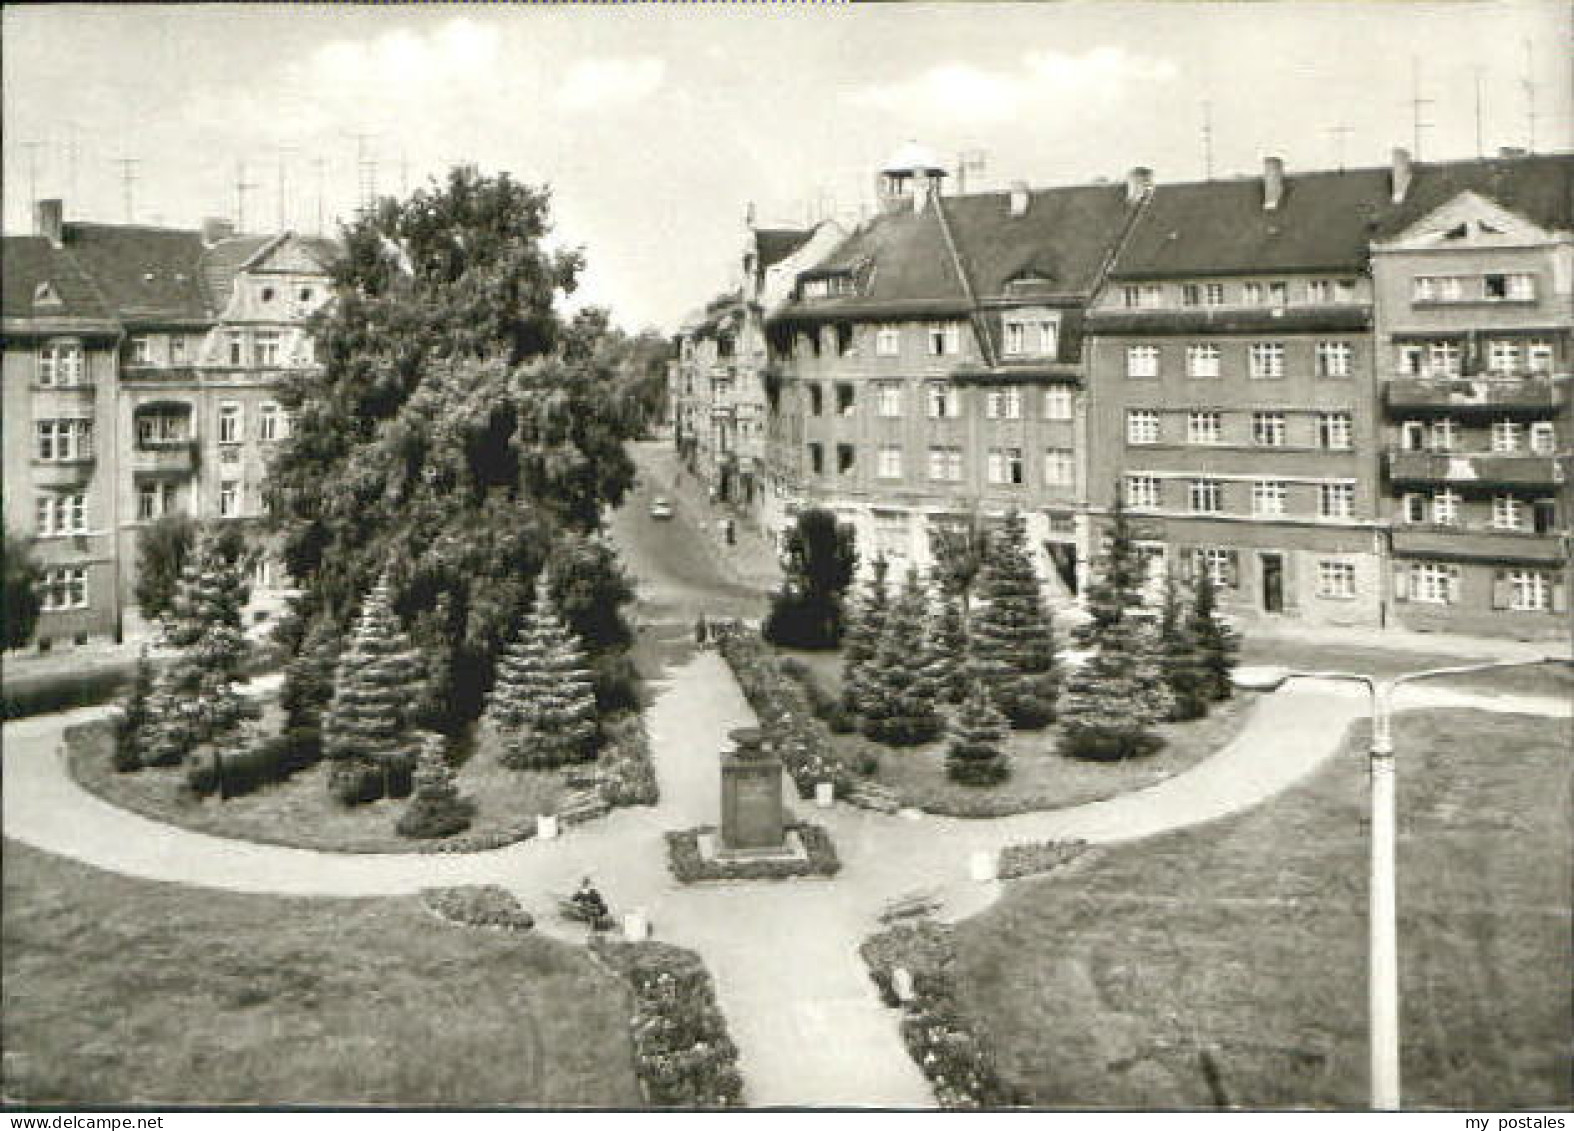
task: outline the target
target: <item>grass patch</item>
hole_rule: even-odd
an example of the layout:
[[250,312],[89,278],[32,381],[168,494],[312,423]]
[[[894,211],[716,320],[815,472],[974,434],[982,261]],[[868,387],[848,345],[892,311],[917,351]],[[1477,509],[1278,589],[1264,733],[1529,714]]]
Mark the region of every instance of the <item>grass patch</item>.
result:
[[[967,1010],[990,1021],[1004,1074],[1044,1106],[1147,1108],[1215,1106],[1359,1108],[1367,1102],[1365,985],[1367,825],[1363,724],[1351,729],[1343,753],[1301,789],[1237,817],[1130,845],[1111,846],[1072,874],[1016,884],[999,905],[958,927],[959,993]],[[1568,1009],[1568,957],[1571,945],[1568,723],[1449,709],[1399,716],[1400,886],[1403,1052],[1406,1105],[1483,1110],[1558,1108],[1568,1103],[1574,1021]]]
[[[1491,656],[1439,652],[1427,653],[1370,647],[1334,645],[1248,636],[1243,645],[1241,664],[1282,666],[1304,670],[1344,670],[1386,678],[1409,672],[1491,661]],[[1551,664],[1477,673],[1470,675],[1425,680],[1426,686],[1455,688],[1484,693],[1531,695],[1574,698],[1574,667]],[[1548,655],[1568,654],[1568,642],[1547,641],[1544,651]]]
[[875,779],[897,791],[905,804],[935,813],[961,817],[990,817],[1085,804],[1152,785],[1191,768],[1230,742],[1242,729],[1256,700],[1255,693],[1239,692],[1230,700],[1215,705],[1206,719],[1162,725],[1155,729],[1166,743],[1150,756],[1118,762],[1091,762],[1065,757],[1055,752],[1060,730],[1054,725],[1039,731],[1010,733],[1006,745],[1011,765],[1011,777],[996,786],[968,786],[951,781],[946,772],[946,741],[900,750],[873,743],[859,736],[836,736],[833,741],[845,761],[858,766],[872,754],[879,764]]
[[[408,802],[394,799],[346,808],[331,797],[327,787],[328,763],[319,763],[283,781],[225,801],[215,798],[197,799],[184,789],[185,767],[151,767],[129,774],[116,773],[111,764],[112,738],[107,723],[91,723],[75,729],[76,741],[68,740],[68,769],[81,786],[111,803],[165,823],[217,836],[312,849],[367,853],[441,851],[450,843],[469,850],[496,847],[533,835],[536,814],[553,812],[564,788],[556,771],[514,771],[502,767],[490,736],[482,735],[455,776],[461,795],[474,801],[477,809],[469,831],[448,841],[414,841],[396,834],[395,823]],[[277,706],[268,702],[261,727],[276,729]]]
[[117,877],[6,841],[4,856],[3,981],[4,1093],[13,1102],[70,1104],[214,1104],[636,1106],[640,1102],[627,1027],[633,1004],[626,988],[581,950],[531,934],[461,930],[437,920],[414,898],[364,900],[292,899],[231,894]]

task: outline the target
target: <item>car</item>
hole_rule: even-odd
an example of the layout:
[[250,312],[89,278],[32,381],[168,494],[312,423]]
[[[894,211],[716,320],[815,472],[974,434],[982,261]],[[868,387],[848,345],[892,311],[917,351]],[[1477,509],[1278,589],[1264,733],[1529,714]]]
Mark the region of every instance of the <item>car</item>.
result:
[[649,511],[650,517],[655,520],[670,520],[673,516],[673,509],[669,501],[664,497],[657,496],[652,502]]

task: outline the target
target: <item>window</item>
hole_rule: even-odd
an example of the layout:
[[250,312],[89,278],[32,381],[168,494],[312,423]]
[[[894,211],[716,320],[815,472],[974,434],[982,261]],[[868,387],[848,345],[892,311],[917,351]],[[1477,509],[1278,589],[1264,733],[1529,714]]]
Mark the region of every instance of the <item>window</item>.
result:
[[1225,293],[1223,284],[1217,283],[1209,283],[1203,285],[1203,300],[1205,306],[1223,306],[1225,299]]
[[1309,282],[1307,286],[1308,302],[1320,304],[1347,303],[1354,300],[1355,288],[1354,281],[1346,279],[1317,279]]
[[810,415],[819,416],[823,414],[823,389],[817,384],[812,383],[807,386],[810,400]]
[[1038,353],[1045,356],[1053,357],[1058,355],[1058,322],[1046,319],[1037,322],[1038,340]]
[[1520,368],[1520,342],[1510,339],[1494,339],[1487,344],[1487,367],[1489,372],[1495,374],[1512,374]]
[[151,366],[154,362],[152,340],[150,335],[133,335],[128,338],[127,351],[127,364],[133,366]]
[[817,475],[824,474],[824,454],[822,445],[817,442],[810,442],[808,448],[812,473]]
[[254,338],[254,361],[258,367],[274,367],[280,364],[281,350],[281,335],[277,330],[256,331]]
[[1005,335],[1004,352],[1009,355],[1020,355],[1026,353],[1026,326],[1022,323],[1008,321],[1005,325]]
[[1459,344],[1453,341],[1437,341],[1427,344],[1426,369],[1427,375],[1448,377],[1460,375],[1461,370],[1461,350]]
[[961,325],[955,322],[931,323],[928,329],[928,351],[932,356],[953,355],[960,353]]
[[1433,562],[1415,562],[1410,565],[1408,574],[1410,599],[1421,603],[1440,604],[1452,604],[1456,598],[1458,570],[1454,566]]
[[929,450],[929,476],[932,480],[941,481],[958,482],[962,479],[961,460],[961,449],[957,447],[933,446]]
[[93,421],[85,419],[56,419],[36,421],[36,460],[43,462],[72,462],[91,459],[93,455]]
[[1215,587],[1233,587],[1237,584],[1235,551],[1223,548],[1197,548],[1193,553],[1193,568],[1199,575],[1206,572]]
[[1156,476],[1144,475],[1126,475],[1125,480],[1125,502],[1128,507],[1152,509],[1161,506],[1161,492],[1160,481]]
[[990,484],[1020,486],[1024,481],[1023,457],[1021,448],[1009,447],[1007,448],[991,448],[988,453],[987,475]]
[[1287,438],[1286,419],[1284,413],[1273,411],[1258,411],[1252,413],[1251,424],[1252,442],[1259,446],[1284,446]]
[[219,493],[219,517],[238,517],[240,506],[240,482],[235,480],[226,480],[221,482]]
[[218,442],[222,444],[239,443],[242,438],[242,412],[239,403],[227,402],[220,405],[218,427]]
[[1499,572],[1499,586],[1495,586],[1494,607],[1501,607],[1498,588],[1504,585],[1507,589],[1507,605],[1512,611],[1533,612],[1544,612],[1553,609],[1553,580],[1550,574],[1540,570],[1519,569]]
[[1315,347],[1316,376],[1326,378],[1347,378],[1351,376],[1352,344],[1344,341],[1319,341]]
[[1153,378],[1159,376],[1159,366],[1158,347],[1150,345],[1127,346],[1126,354],[1127,362],[1126,368],[1128,378]]
[[1483,277],[1483,298],[1494,301],[1533,301],[1535,297],[1535,281],[1533,276],[1528,274],[1488,274]]
[[1044,401],[1044,417],[1048,420],[1071,420],[1073,416],[1073,389],[1069,386],[1058,385],[1045,388]]
[[74,386],[84,383],[83,349],[79,343],[72,341],[50,342],[41,348],[38,355],[37,382],[43,386]]
[[888,357],[898,356],[900,352],[900,327],[892,325],[885,325],[878,328],[876,332],[875,352],[877,356]]
[[1136,285],[1127,285],[1122,287],[1122,305],[1127,308],[1135,309],[1143,306],[1143,288]]
[[1524,437],[1524,425],[1513,421],[1497,421],[1491,425],[1491,450],[1495,453],[1514,453],[1521,449]]
[[1286,485],[1283,481],[1269,480],[1258,480],[1252,484],[1252,513],[1257,516],[1270,517],[1283,515],[1287,493]]
[[1222,440],[1222,413],[1214,410],[1196,410],[1188,413],[1187,430],[1187,443],[1192,444],[1219,444]]
[[1054,321],[1045,319],[1013,319],[1005,322],[1005,354],[1010,355],[1037,355],[1052,356],[1057,353],[1058,339],[1058,327]]
[[1459,277],[1441,276],[1418,276],[1413,281],[1412,301],[1419,303],[1430,302],[1459,302],[1463,297],[1462,281]]
[[1445,418],[1432,422],[1429,433],[1431,450],[1437,452],[1448,452],[1453,451],[1458,441],[1458,427],[1455,421]]
[[146,482],[139,484],[137,516],[140,521],[152,521],[166,514],[175,513],[178,509],[177,485],[170,483]]
[[856,450],[853,444],[839,442],[836,446],[837,462],[837,469],[839,474],[846,474],[853,470],[856,460]]
[[934,419],[956,418],[960,416],[959,393],[956,388],[945,382],[929,382],[926,387],[926,394],[929,418]]
[[1263,305],[1282,306],[1286,305],[1288,296],[1288,285],[1282,281],[1266,282],[1247,282],[1244,287],[1244,298],[1247,305]]
[[1182,301],[1184,306],[1194,307],[1202,305],[1202,290],[1199,284],[1184,284],[1182,288]]
[[1327,450],[1350,450],[1353,446],[1352,415],[1346,411],[1318,413],[1316,424],[1317,446]]
[[1556,452],[1557,441],[1555,424],[1551,422],[1535,422],[1530,425],[1529,439],[1531,452],[1541,455],[1550,455]]
[[242,332],[233,330],[226,333],[226,351],[228,364],[233,367],[239,367],[245,365],[245,336]]
[[1218,378],[1221,374],[1221,350],[1216,344],[1194,344],[1188,346],[1186,352],[1187,375],[1191,378]]
[[37,534],[42,537],[86,532],[85,495],[80,493],[42,496],[37,499]]
[[855,409],[855,389],[853,385],[846,383],[836,383],[835,388],[838,415],[844,417],[853,416]]
[[279,431],[279,419],[280,415],[278,405],[272,402],[265,402],[259,406],[259,439],[265,442],[272,442],[280,438]]
[[1255,342],[1249,346],[1249,376],[1254,379],[1275,379],[1284,377],[1284,347],[1282,343],[1266,342]]
[[1259,282],[1247,282],[1243,288],[1243,294],[1244,302],[1248,305],[1262,305],[1266,302],[1267,293],[1264,284]]
[[1196,513],[1220,513],[1223,509],[1223,485],[1218,479],[1197,479],[1190,481],[1188,497],[1190,509]]
[[1492,507],[1492,525],[1495,529],[1513,531],[1518,531],[1525,528],[1526,509],[1523,501],[1516,496],[1503,494],[1493,496]]
[[44,611],[56,611],[88,608],[85,567],[51,568],[45,572],[40,587],[41,604]]
[[1286,282],[1280,281],[1268,283],[1268,296],[1270,304],[1276,307],[1282,307],[1288,304],[1288,286]]
[[177,333],[168,338],[170,360],[173,365],[183,365],[187,359],[187,335]]
[[1355,484],[1343,483],[1328,484],[1318,485],[1319,507],[1319,515],[1324,518],[1347,519],[1354,516]]
[[902,448],[898,445],[884,445],[879,449],[877,467],[877,473],[880,478],[895,479],[902,477]]
[[1157,410],[1143,409],[1128,409],[1126,416],[1126,436],[1128,444],[1150,444],[1159,442],[1160,432],[1160,418]]
[[260,590],[267,590],[273,587],[274,572],[272,560],[265,554],[261,554],[255,559],[252,570],[252,583],[254,588]]
[[991,419],[1020,419],[1022,412],[1022,390],[1018,385],[989,390],[986,396],[986,418]]
[[1398,374],[1404,376],[1420,376],[1424,371],[1424,350],[1421,345],[1413,343],[1399,345],[1397,352],[1396,363]]
[[1044,469],[1044,482],[1046,486],[1057,487],[1069,487],[1075,485],[1075,466],[1073,450],[1064,448],[1053,448],[1045,450]]
[[1354,562],[1324,559],[1317,562],[1317,597],[1323,599],[1347,600],[1356,598],[1356,574]]
[[880,417],[887,418],[896,418],[902,416],[902,386],[900,382],[888,381],[877,383],[876,390],[877,412]]
[[1404,522],[1411,524],[1422,524],[1426,522],[1426,497],[1418,493],[1405,493],[1401,499],[1401,514]]
[[1526,342],[1526,350],[1528,366],[1531,372],[1541,374],[1548,373],[1552,370],[1554,361],[1554,353],[1551,341],[1538,339]]
[[1460,495],[1450,490],[1435,492],[1432,498],[1432,522],[1437,525],[1452,526],[1457,524],[1459,515]]
[[184,442],[188,439],[190,415],[184,412],[150,412],[137,415],[136,420],[138,447],[151,448]]

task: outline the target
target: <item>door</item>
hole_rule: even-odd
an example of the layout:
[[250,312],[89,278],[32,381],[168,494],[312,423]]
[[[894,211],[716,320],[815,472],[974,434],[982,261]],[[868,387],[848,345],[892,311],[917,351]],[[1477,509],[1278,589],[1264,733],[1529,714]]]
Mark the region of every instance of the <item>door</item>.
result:
[[1270,614],[1282,613],[1284,605],[1283,582],[1283,556],[1278,553],[1260,553],[1262,581],[1261,591],[1263,611]]

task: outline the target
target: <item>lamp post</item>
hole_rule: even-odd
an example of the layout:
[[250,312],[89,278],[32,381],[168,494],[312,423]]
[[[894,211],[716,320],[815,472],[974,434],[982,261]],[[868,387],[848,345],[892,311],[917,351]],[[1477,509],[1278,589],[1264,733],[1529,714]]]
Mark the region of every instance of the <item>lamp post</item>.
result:
[[1574,664],[1574,658],[1549,656],[1530,660],[1486,662],[1405,673],[1387,680],[1352,672],[1283,670],[1283,679],[1300,678],[1354,682],[1366,687],[1370,696],[1372,721],[1369,760],[1371,819],[1369,895],[1369,959],[1368,986],[1370,1077],[1370,1106],[1375,1110],[1399,1110],[1401,1101],[1396,876],[1396,768],[1391,719],[1393,694],[1401,685],[1428,678],[1550,663]]

